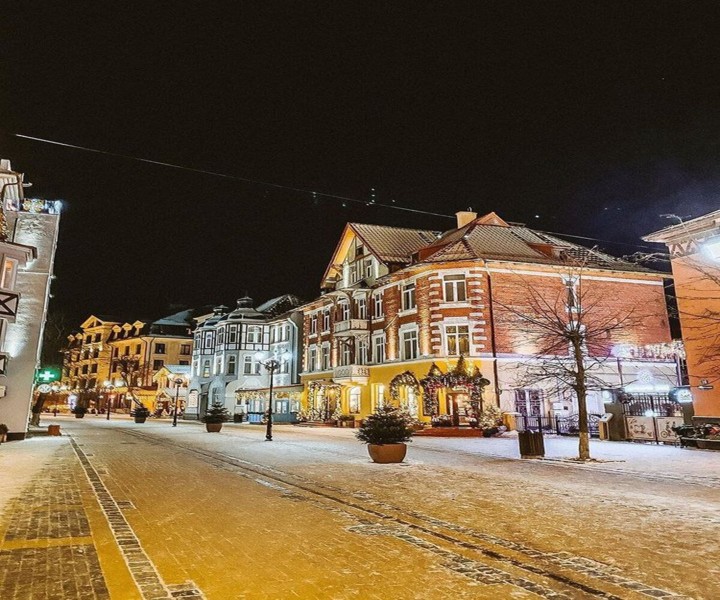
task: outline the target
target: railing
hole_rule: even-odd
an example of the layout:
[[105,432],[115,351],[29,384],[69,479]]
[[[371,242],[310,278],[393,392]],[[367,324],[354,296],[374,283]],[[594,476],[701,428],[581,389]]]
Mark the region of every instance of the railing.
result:
[[333,379],[354,378],[365,378],[369,377],[369,367],[362,365],[347,365],[343,366],[337,367],[333,370]]
[[[520,415],[516,415],[516,426],[518,431],[542,431],[546,433],[561,435],[579,435],[579,416],[576,414],[566,417],[561,417],[556,415],[554,418],[548,416]],[[591,436],[597,437],[599,434],[599,419],[601,415],[591,414],[588,417],[588,431]]]
[[343,321],[335,322],[334,331],[336,333],[362,332],[368,330],[368,321],[361,319],[349,319]]
[[622,403],[624,414],[628,416],[672,416],[680,407],[677,403],[673,402],[666,394],[626,394]]

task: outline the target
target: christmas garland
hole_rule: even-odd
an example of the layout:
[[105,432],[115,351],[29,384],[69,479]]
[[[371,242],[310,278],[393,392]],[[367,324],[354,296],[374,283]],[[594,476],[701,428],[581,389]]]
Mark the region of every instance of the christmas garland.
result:
[[412,371],[405,371],[392,379],[389,385],[389,389],[390,395],[396,405],[398,404],[400,399],[400,386],[407,386],[413,388],[418,392],[420,391],[420,384]]
[[461,355],[454,369],[444,374],[434,362],[426,377],[419,382],[423,390],[423,400],[424,414],[437,417],[439,410],[438,391],[443,388],[454,388],[460,386],[468,387],[470,394],[470,403],[475,413],[479,414],[482,401],[482,394],[485,387],[490,384],[489,380],[484,378],[477,367],[469,374],[464,357]]

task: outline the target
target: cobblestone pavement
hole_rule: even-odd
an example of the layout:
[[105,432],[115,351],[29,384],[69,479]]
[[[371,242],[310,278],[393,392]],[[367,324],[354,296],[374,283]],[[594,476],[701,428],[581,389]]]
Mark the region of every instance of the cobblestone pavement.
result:
[[610,463],[597,463],[597,469],[565,463],[510,460],[492,446],[464,446],[453,440],[414,440],[403,465],[374,465],[349,430],[325,430],[277,426],[273,443],[265,442],[261,427],[226,425],[220,434],[207,434],[199,423],[182,423],[175,429],[166,421],[146,422],[58,419],[65,433],[48,465],[0,515],[0,598],[197,598],[218,599],[291,598],[374,599],[397,598],[627,598],[720,598],[720,500],[714,474],[695,472],[688,480],[668,466],[647,474],[629,459],[622,469]]

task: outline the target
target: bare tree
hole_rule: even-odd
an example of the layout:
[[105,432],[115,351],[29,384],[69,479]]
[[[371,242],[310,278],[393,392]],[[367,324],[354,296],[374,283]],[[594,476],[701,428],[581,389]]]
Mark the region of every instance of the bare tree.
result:
[[577,401],[579,424],[579,460],[590,459],[587,401],[588,391],[608,386],[599,375],[600,368],[611,356],[611,339],[622,334],[616,333],[637,324],[633,308],[612,309],[615,298],[608,298],[587,281],[587,261],[592,255],[592,251],[585,260],[567,265],[559,274],[558,279],[547,277],[538,278],[519,274],[513,275],[515,291],[513,302],[501,302],[493,297],[493,303],[501,307],[496,322],[503,325],[516,340],[521,340],[527,351],[528,360],[518,367],[517,383],[524,388],[541,383],[549,393],[561,395],[570,390],[574,391]]
[[138,359],[128,356],[115,358],[114,363],[115,371],[119,370],[120,376],[124,386],[127,390],[126,395],[136,407],[144,407],[144,405],[135,394],[135,391],[142,389],[145,380],[148,374],[149,369],[140,365]]

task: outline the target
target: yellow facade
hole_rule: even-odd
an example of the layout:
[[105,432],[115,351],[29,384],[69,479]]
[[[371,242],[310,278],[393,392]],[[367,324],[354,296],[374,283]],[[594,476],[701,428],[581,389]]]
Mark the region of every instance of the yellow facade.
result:
[[[430,423],[431,415],[424,415],[422,386],[415,390],[409,385],[399,385],[397,389],[397,398],[393,398],[391,384],[395,378],[410,371],[418,382],[426,377],[434,363],[444,374],[450,371],[457,365],[457,359],[439,360],[429,358],[413,361],[407,361],[363,366],[369,376],[344,379],[333,379],[333,371],[315,372],[300,376],[304,387],[302,400],[304,413],[309,414],[313,408],[318,409],[319,397],[313,395],[312,382],[319,382],[330,384],[330,409],[325,411],[331,414],[353,415],[358,421],[373,413],[381,404],[389,404],[403,407],[419,420],[426,423]],[[443,388],[438,391],[439,415],[448,415],[464,407],[465,397],[469,398],[468,390],[460,389],[449,390]],[[477,367],[482,372],[484,366],[482,360],[478,358],[465,360],[469,371]],[[359,390],[359,406],[353,406],[354,400],[351,395]],[[486,399],[492,392],[486,389]]]
[[92,315],[82,323],[78,332],[67,337],[70,342],[64,352],[64,359],[61,383],[65,390],[69,390],[94,388],[102,384],[109,376],[112,350],[108,342],[114,327],[119,326],[117,322]]

